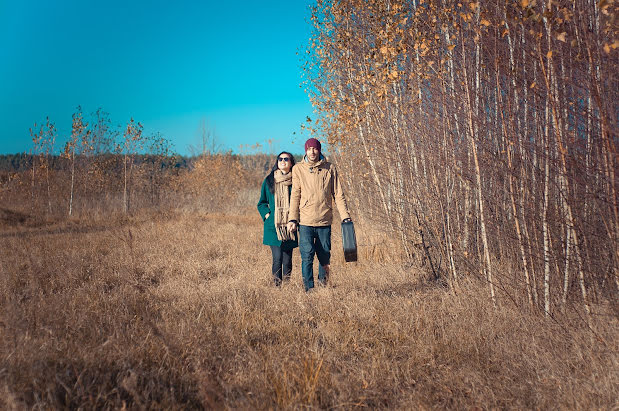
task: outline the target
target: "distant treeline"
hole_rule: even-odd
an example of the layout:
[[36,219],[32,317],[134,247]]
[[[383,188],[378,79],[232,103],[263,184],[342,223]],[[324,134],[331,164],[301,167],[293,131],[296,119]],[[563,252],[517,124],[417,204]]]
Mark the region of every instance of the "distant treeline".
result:
[[[187,168],[199,157],[195,156],[189,156],[173,155],[164,157],[146,154],[134,154],[134,160],[135,164],[140,164],[144,163],[156,165],[157,164],[162,168]],[[20,153],[16,154],[8,154],[0,155],[0,172],[22,172],[32,168],[32,164],[40,158],[40,156],[26,153]],[[65,169],[70,166],[69,161],[61,155],[48,155],[46,158],[51,169],[58,170]],[[123,155],[118,154],[106,153],[95,156],[100,160],[112,163],[122,163]],[[94,157],[93,156],[76,155],[76,158],[83,162]]]
[[[166,156],[159,156],[147,154],[133,154],[133,160],[135,165],[145,164],[157,166],[161,169],[191,169],[196,161],[203,157],[202,155],[183,156],[178,154]],[[0,172],[4,173],[9,172],[13,172],[17,173],[26,171],[31,169],[34,163],[38,162],[41,156],[27,153],[18,153],[16,154],[0,154]],[[249,167],[257,170],[262,170],[266,172],[272,166],[271,161],[271,155],[261,153],[255,154],[235,154],[228,152],[226,153],[213,154],[237,159]],[[124,156],[120,154],[106,153],[93,156],[80,155],[76,155],[76,161],[81,162],[104,162],[121,166],[123,161]],[[50,169],[57,170],[66,170],[70,165],[69,160],[61,155],[49,155],[45,157]]]
[[251,192],[257,188],[271,165],[272,156],[265,154],[238,155],[227,152],[194,156],[138,154],[116,154],[106,153],[94,155],[43,155],[17,154],[0,156],[0,208],[13,211],[27,212],[34,218],[61,218],[65,216],[85,216],[135,212],[144,209],[188,208],[192,210],[211,210],[226,211],[230,206],[245,207],[255,201]]

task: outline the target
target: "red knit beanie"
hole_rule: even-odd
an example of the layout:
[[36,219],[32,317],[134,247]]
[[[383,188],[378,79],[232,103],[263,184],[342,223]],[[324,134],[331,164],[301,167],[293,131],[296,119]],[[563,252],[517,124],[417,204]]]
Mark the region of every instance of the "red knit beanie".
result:
[[321,144],[318,139],[313,138],[309,138],[305,143],[305,151],[309,150],[308,149],[308,148],[313,147],[320,152],[321,150]]

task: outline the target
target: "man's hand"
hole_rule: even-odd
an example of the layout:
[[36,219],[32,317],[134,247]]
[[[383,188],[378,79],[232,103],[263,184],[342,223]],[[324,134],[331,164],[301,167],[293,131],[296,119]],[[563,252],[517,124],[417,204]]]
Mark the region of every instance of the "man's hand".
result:
[[297,225],[295,221],[289,221],[287,224],[287,228],[289,232],[295,232],[297,228]]
[[343,220],[342,223],[345,223],[352,222],[351,218],[347,218]]

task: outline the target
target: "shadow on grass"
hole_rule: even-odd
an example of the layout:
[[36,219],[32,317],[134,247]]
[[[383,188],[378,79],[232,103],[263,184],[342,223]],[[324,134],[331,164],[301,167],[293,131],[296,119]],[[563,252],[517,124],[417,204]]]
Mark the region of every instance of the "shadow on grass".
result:
[[22,238],[46,235],[65,234],[83,234],[87,233],[108,231],[126,225],[128,221],[117,220],[109,221],[105,223],[85,222],[74,220],[45,220],[40,217],[22,212],[0,207],[0,238]]
[[45,235],[68,234],[82,234],[87,233],[108,231],[118,227],[112,226],[72,226],[68,227],[46,228],[32,229],[27,231],[11,232],[4,232],[0,233],[0,238],[24,238]]

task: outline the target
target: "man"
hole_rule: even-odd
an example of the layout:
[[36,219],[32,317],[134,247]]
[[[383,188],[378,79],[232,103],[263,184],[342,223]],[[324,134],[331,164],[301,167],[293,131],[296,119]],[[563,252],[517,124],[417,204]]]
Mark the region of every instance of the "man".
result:
[[292,188],[289,213],[288,228],[291,232],[298,229],[299,248],[302,260],[302,273],[305,290],[309,292],[314,286],[313,263],[316,254],[320,265],[318,275],[319,284],[326,285],[330,269],[331,232],[333,201],[335,201],[340,215],[344,221],[350,221],[350,216],[335,166],[327,161],[321,153],[321,144],[316,138],[309,138],[305,144],[305,155],[302,162],[296,164],[292,171]]

